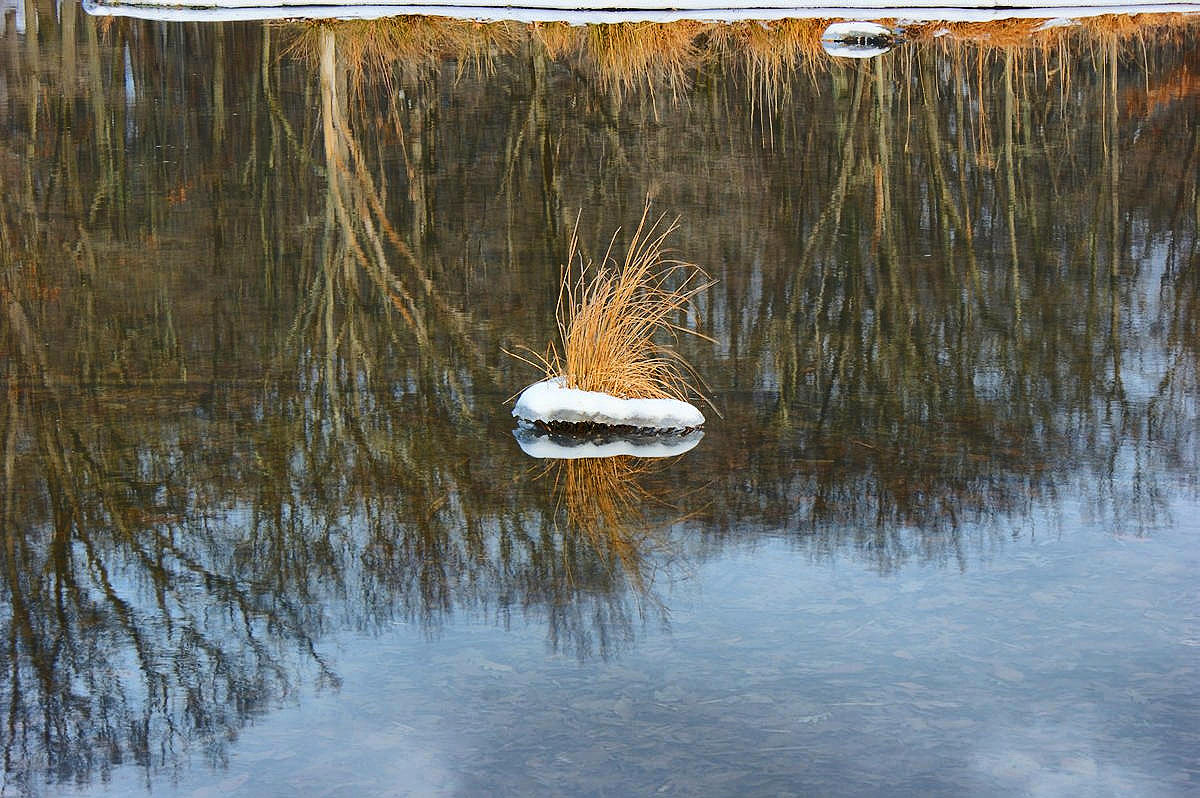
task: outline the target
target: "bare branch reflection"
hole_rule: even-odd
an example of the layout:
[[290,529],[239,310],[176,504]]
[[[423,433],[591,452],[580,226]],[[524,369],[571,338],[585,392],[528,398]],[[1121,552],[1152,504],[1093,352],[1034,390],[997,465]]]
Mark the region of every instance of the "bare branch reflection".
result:
[[[1,390],[0,705],[6,780],[21,788],[92,780],[131,762],[152,778],[197,757],[219,765],[243,724],[311,687],[337,687],[337,663],[322,652],[330,632],[350,628],[384,634],[400,619],[435,637],[454,618],[544,627],[551,652],[612,657],[636,639],[645,616],[668,611],[657,589],[664,567],[690,567],[723,547],[783,534],[815,557],[859,559],[886,573],[918,560],[967,568],[1062,496],[1087,505],[1114,535],[1150,535],[1169,519],[1171,495],[1196,490],[1200,339],[1198,59],[1188,25],[1037,32],[1037,47],[954,28],[866,65],[812,61],[804,29],[517,30],[408,21],[378,39],[325,26],[162,26],[87,18],[34,3],[41,33],[0,37],[0,386]],[[500,353],[519,341],[549,339],[568,222],[562,208],[586,205],[581,240],[606,240],[614,219],[635,216],[648,195],[685,212],[678,248],[719,280],[696,322],[720,342],[682,341],[683,352],[712,385],[724,417],[694,453],[657,473],[630,459],[567,463],[538,481],[514,445],[503,401],[531,376]]]

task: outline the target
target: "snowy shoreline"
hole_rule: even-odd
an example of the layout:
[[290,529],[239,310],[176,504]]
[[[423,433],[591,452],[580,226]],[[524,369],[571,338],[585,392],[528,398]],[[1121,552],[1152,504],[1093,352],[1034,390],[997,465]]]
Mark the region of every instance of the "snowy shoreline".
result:
[[527,0],[520,6],[472,5],[459,2],[410,4],[379,2],[336,4],[315,3],[310,0],[284,0],[270,4],[255,0],[125,0],[83,0],[83,7],[90,15],[123,16],[162,21],[236,21],[286,19],[373,19],[405,15],[443,16],[477,21],[564,22],[575,25],[626,22],[668,22],[686,20],[725,22],[795,18],[859,19],[899,19],[915,21],[982,22],[1014,18],[1076,18],[1112,14],[1200,13],[1200,3],[1095,4],[1087,5],[1042,0],[1040,5],[1021,6],[996,2],[965,2],[953,6],[921,1],[908,5],[867,0],[839,5],[798,4],[758,0],[715,7],[707,0],[680,0],[666,7],[647,0],[625,0],[620,8],[605,0],[586,0],[568,5],[559,0]]

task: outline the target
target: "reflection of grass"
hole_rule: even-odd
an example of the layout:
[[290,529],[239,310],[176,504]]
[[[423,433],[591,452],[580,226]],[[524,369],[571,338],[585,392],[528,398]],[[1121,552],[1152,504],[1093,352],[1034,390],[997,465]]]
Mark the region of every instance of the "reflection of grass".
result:
[[390,67],[412,68],[437,66],[443,59],[450,59],[482,69],[489,65],[493,56],[514,51],[523,38],[521,26],[507,23],[488,24],[430,16],[403,16],[385,19],[305,23],[291,46],[291,52],[314,64],[319,63],[323,32],[332,31],[335,37],[339,60],[348,73],[351,85],[358,85],[362,79],[390,75]]
[[561,488],[570,527],[584,535],[592,547],[613,565],[619,563],[624,573],[636,587],[643,588],[642,557],[646,534],[645,509],[654,499],[638,481],[647,471],[646,460],[627,456],[606,458],[586,458],[562,461],[557,481]]
[[671,23],[620,23],[612,25],[593,25],[586,28],[583,51],[585,59],[604,84],[619,92],[644,79],[648,85],[662,84],[676,92],[686,86],[690,71],[696,67],[701,53],[696,40],[703,26],[698,23],[686,22]]
[[[613,572],[623,577],[642,598],[653,600],[652,589],[653,574],[648,566],[667,554],[665,529],[688,518],[689,514],[680,514],[674,504],[648,485],[664,462],[623,455],[613,457],[569,459],[553,462],[543,473],[543,477],[553,478],[555,499],[565,510],[568,529],[586,543]],[[652,513],[652,507],[665,514]]]
[[1089,38],[1101,37],[1123,39],[1140,39],[1148,36],[1161,37],[1172,37],[1200,21],[1200,15],[1169,14],[1122,15],[1112,14],[1081,19],[1077,25],[1047,27],[1044,19],[1007,19],[984,22],[927,22],[905,27],[905,37],[918,42],[938,39],[952,47],[956,44],[984,50],[1033,50],[1048,51],[1058,47],[1072,37],[1082,34]]
[[824,56],[820,38],[830,19],[786,19],[764,23],[750,21],[718,26],[709,32],[710,48],[744,65],[748,75],[757,82],[771,84],[786,76],[792,69],[802,66],[812,70]]
[[573,236],[562,278],[556,314],[563,352],[552,347],[543,364],[548,376],[564,376],[569,387],[602,392],[625,398],[675,398],[683,400],[697,392],[690,379],[695,373],[674,350],[656,343],[658,334],[701,334],[675,320],[687,311],[692,300],[712,285],[697,265],[669,258],[664,241],[675,229],[675,224],[665,224],[662,217],[648,225],[648,205],[630,242],[624,262],[619,263],[612,258],[612,243],[599,265],[576,256],[578,239]]
[[[603,88],[620,93],[641,85],[666,87],[674,93],[686,87],[696,70],[719,61],[741,67],[768,100],[781,80],[800,67],[813,72],[835,63],[821,52],[820,34],[833,19],[795,19],[717,23],[686,20],[669,23],[632,22],[601,25],[573,26],[560,23],[537,23],[525,26],[515,23],[482,23],[447,18],[410,16],[381,20],[305,24],[291,50],[315,61],[319,29],[333,29],[351,79],[376,77],[389,81],[392,68],[434,67],[446,59],[486,69],[495,55],[513,52],[532,42],[553,58],[566,61],[584,75],[594,77]],[[1197,24],[1200,14],[1104,15],[1082,19],[1079,25],[1045,28],[1042,19],[1009,19],[986,22],[927,22],[904,26],[905,38],[919,42],[936,40],[944,47],[985,50],[1026,50],[1048,52],[1077,36],[1103,36],[1126,40],[1181,36]]]

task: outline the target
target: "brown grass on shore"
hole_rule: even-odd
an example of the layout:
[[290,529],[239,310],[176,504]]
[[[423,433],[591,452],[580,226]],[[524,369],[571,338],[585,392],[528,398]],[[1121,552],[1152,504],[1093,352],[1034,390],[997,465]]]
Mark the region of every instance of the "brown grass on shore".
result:
[[584,46],[584,28],[561,22],[531,23],[528,30],[532,39],[540,43],[552,59],[559,59],[578,54]]
[[719,51],[725,59],[744,64],[747,74],[756,81],[771,82],[779,79],[798,66],[811,70],[826,58],[821,43],[822,33],[833,20],[815,18],[779,19],[768,22],[744,21],[714,26],[709,33],[709,48]]
[[590,25],[585,27],[582,56],[604,85],[619,92],[632,88],[644,81],[649,86],[664,85],[673,91],[680,91],[688,85],[690,73],[700,64],[702,52],[697,42],[700,33],[709,26],[701,22],[682,21],[670,23],[619,23],[608,25]]
[[[303,24],[291,51],[303,57],[312,55],[316,30],[328,27],[336,31],[338,51],[351,79],[381,75],[393,67],[435,66],[447,58],[485,70],[494,56],[514,52],[530,43],[542,47],[551,58],[569,62],[610,90],[621,92],[639,85],[685,90],[696,70],[717,60],[743,68],[753,84],[768,92],[797,69],[815,72],[834,62],[821,50],[820,35],[834,19],[792,19],[723,23],[684,21],[668,23],[635,22],[573,26],[562,23],[484,23],[440,17],[409,16],[369,21],[310,22]],[[1077,24],[1046,27],[1046,20],[1014,18],[987,22],[923,22],[902,26],[907,41],[985,52],[1005,51],[1046,52],[1100,37],[1125,42],[1191,36],[1200,24],[1200,14],[1109,15],[1083,18]]]
[[443,17],[410,15],[375,20],[309,21],[302,23],[288,53],[316,64],[321,32],[330,29],[335,37],[339,61],[346,70],[351,86],[358,85],[365,79],[389,75],[391,68],[437,67],[443,60],[452,59],[481,71],[486,70],[493,56],[515,51],[526,37],[524,26],[518,23],[482,23]]
[[950,44],[967,44],[988,49],[1043,48],[1050,44],[1059,42],[1075,30],[1077,26],[1064,26],[1043,28],[1047,20],[1041,19],[1014,18],[985,22],[950,22],[932,21],[906,26],[903,31],[908,40],[918,42],[935,42]]
[[1123,40],[1148,36],[1173,35],[1200,24],[1200,14],[1165,13],[1134,15],[1115,14],[1081,18],[1077,24],[1047,26],[1047,19],[1012,18],[985,22],[925,22],[906,26],[903,33],[908,40],[919,42],[938,40],[950,45],[962,44],[985,50],[1048,50],[1062,45],[1069,39],[1080,37],[1102,37]]

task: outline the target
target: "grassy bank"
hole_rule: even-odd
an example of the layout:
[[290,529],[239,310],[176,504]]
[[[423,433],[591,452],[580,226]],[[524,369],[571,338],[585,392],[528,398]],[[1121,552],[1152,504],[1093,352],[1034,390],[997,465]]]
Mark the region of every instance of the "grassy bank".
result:
[[[354,77],[390,67],[430,67],[449,60],[487,71],[494,59],[529,47],[619,90],[645,84],[679,90],[705,68],[720,64],[741,66],[749,76],[768,82],[794,70],[822,71],[835,61],[821,47],[821,34],[834,19],[792,19],[727,23],[690,21],[573,26],[563,23],[482,23],[448,18],[413,16],[370,21],[308,22],[301,26],[292,51],[303,56],[314,53],[319,31],[334,29],[338,50]],[[933,22],[905,23],[887,19],[905,42],[927,44],[947,51],[1046,54],[1065,48],[1115,43],[1140,48],[1149,43],[1180,39],[1194,33],[1200,24],[1200,15],[1172,14],[1098,16],[1079,20],[1010,19],[990,22]]]

